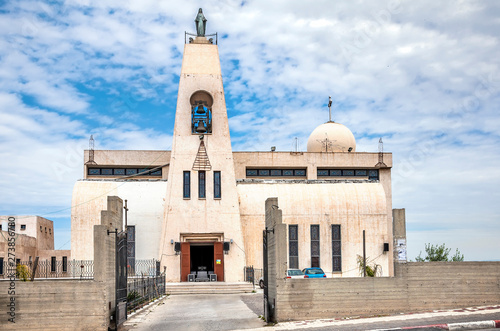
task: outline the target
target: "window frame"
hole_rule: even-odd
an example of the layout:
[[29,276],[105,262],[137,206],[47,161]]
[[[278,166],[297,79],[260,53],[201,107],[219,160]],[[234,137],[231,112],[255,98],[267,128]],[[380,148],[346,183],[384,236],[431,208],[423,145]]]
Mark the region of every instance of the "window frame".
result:
[[222,194],[221,185],[221,171],[214,171],[213,175],[214,185],[214,199],[221,199]]
[[[340,224],[333,224],[331,225],[332,237],[332,272],[342,272],[342,237],[341,230],[342,228]],[[340,243],[339,244],[339,249],[338,254],[336,254],[335,245],[336,242]],[[335,238],[334,234],[335,234],[334,228],[338,228],[338,238]],[[338,269],[335,269],[335,265],[336,265],[335,261],[338,257]]]
[[[318,224],[311,224],[310,227],[310,235],[311,253],[310,251],[311,257],[311,267],[321,267],[320,250],[321,250],[320,241],[320,225]],[[317,255],[313,255],[313,242],[317,242],[318,249],[318,253]],[[317,228],[318,237],[317,239],[313,239],[313,228]],[[317,265],[313,262],[316,258],[317,260]]]
[[198,172],[198,198],[201,199],[206,199],[206,171],[202,170],[201,170],[199,171]]
[[67,272],[68,270],[67,265],[68,267],[67,260],[67,256],[63,256],[62,259],[62,272]]
[[[289,269],[299,269],[299,259],[298,230],[298,224],[291,224],[289,225],[288,226],[288,241],[289,265]],[[292,250],[292,245],[296,243],[297,249],[296,247],[297,255],[293,255],[291,254]],[[295,229],[296,238],[292,239],[292,229]]]
[[51,259],[51,272],[56,272],[57,268],[57,260],[56,256],[52,256]]
[[183,171],[183,198],[186,199],[190,199],[191,197],[190,191],[191,185],[191,180],[190,171]]

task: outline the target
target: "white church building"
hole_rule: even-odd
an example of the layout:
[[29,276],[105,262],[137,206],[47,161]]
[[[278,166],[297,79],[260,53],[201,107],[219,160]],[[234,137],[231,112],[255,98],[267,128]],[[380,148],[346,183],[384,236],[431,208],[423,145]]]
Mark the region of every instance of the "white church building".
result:
[[76,182],[73,192],[71,224],[71,259],[93,259],[93,226],[100,223],[100,211],[106,209],[106,196],[118,196],[128,202],[129,259],[158,259],[166,268],[168,282],[187,281],[189,273],[203,270],[217,275],[217,281],[234,282],[243,281],[245,265],[262,269],[263,259],[264,202],[268,197],[277,197],[288,229],[288,268],[320,267],[331,277],[359,277],[356,259],[363,251],[363,229],[366,234],[366,255],[381,267],[383,276],[393,276],[394,248],[391,179],[392,153],[358,152],[353,134],[345,125],[331,121],[319,125],[310,135],[306,152],[258,151],[232,151],[217,42],[205,36],[203,32],[185,44],[179,84],[172,150],[85,150],[83,179]]

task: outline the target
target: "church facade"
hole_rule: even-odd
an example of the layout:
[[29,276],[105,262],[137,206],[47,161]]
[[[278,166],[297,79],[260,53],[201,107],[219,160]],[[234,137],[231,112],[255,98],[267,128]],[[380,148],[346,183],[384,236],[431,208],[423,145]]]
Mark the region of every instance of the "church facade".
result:
[[129,264],[138,259],[158,259],[166,267],[167,282],[187,281],[190,274],[201,271],[217,275],[217,281],[236,282],[244,280],[244,266],[263,267],[263,232],[265,225],[265,199],[277,196],[288,231],[288,268],[321,267],[329,277],[359,277],[357,256],[363,254],[363,231],[365,232],[366,254],[369,260],[381,266],[381,276],[393,276],[393,230],[391,177],[392,153],[373,153],[357,152],[355,139],[348,127],[331,121],[320,125],[312,132],[307,145],[307,152],[240,152],[232,151],[218,50],[218,46],[202,34],[185,44],[180,78],[172,146],[170,151],[89,150],[84,153],[84,177],[74,185],[72,204],[71,255],[74,260],[93,259],[93,225],[100,224],[100,211],[106,208],[106,196],[115,195],[127,201],[128,211]]

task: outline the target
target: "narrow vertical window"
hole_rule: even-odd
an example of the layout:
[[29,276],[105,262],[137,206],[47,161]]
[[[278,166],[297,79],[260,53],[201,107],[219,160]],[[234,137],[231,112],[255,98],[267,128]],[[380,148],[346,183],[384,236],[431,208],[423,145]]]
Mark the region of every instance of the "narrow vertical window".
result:
[[189,199],[190,197],[190,171],[184,171],[183,174],[183,198]]
[[337,272],[342,271],[341,248],[341,226],[338,224],[333,224],[332,227],[332,270],[333,272]]
[[204,199],[206,196],[206,191],[205,178],[206,174],[205,171],[199,171],[198,174],[198,181],[199,197],[200,199]]
[[2,257],[0,257],[0,275],[3,275],[4,273],[4,258]]
[[299,268],[298,259],[298,225],[289,225],[289,268],[292,269],[297,269]]
[[221,198],[221,172],[219,171],[214,171],[214,198],[219,199]]
[[136,235],[135,226],[127,226],[127,259],[128,271],[130,275],[135,275],[135,241]]
[[52,257],[51,258],[51,272],[55,272],[56,270],[56,257],[54,256]]
[[320,238],[319,225],[311,225],[310,229],[311,243],[311,267],[320,267]]
[[67,272],[67,256],[63,256],[62,259],[62,270],[63,272]]

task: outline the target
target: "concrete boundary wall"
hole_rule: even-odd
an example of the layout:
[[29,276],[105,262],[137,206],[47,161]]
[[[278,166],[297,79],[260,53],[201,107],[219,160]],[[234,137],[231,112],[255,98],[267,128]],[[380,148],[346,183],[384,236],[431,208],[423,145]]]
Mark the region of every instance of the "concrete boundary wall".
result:
[[[108,330],[111,321],[111,317],[115,312],[115,275],[116,271],[115,262],[115,234],[107,231],[122,230],[123,202],[118,196],[107,196],[107,210],[102,210],[101,225],[94,225],[94,280],[62,279],[47,279],[24,282],[16,279],[13,286],[9,279],[0,280],[0,330]],[[11,298],[14,298],[15,323],[8,322]]]
[[0,281],[0,307],[1,312],[0,323],[0,329],[5,330],[107,330],[108,323],[106,312],[107,305],[104,286],[91,280],[64,280],[52,279],[50,280],[36,280],[32,282],[25,282],[17,281],[15,288],[15,323],[9,322],[7,313],[9,296],[7,295],[8,281]]
[[374,278],[284,279],[283,277],[276,280],[277,287],[275,315],[277,321],[363,316],[458,308],[496,304],[500,304],[500,262],[424,262],[401,264],[396,265],[396,277]]

